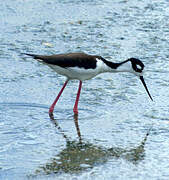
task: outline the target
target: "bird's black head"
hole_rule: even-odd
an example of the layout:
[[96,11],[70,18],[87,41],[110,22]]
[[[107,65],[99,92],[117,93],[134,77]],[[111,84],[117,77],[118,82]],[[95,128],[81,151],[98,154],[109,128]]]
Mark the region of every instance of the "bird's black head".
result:
[[145,82],[143,76],[144,65],[143,62],[138,59],[134,58],[129,58],[131,59],[126,60],[126,64],[127,62],[131,62],[131,71],[129,71],[135,74],[135,75],[139,77],[148,94],[151,100],[153,100],[149,92]]
[[130,58],[130,59],[127,60],[130,61],[132,66],[133,71],[137,73],[135,74],[138,75],[143,72],[144,68],[144,64],[142,63],[143,62],[138,59],[134,58]]

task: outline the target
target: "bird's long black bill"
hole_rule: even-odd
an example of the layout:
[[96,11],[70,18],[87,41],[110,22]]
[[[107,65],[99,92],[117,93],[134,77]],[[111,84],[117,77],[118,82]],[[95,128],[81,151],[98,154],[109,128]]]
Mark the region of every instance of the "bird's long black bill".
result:
[[140,76],[140,79],[143,84],[143,85],[145,88],[151,100],[153,101],[153,100],[149,92],[145,82],[143,76]]

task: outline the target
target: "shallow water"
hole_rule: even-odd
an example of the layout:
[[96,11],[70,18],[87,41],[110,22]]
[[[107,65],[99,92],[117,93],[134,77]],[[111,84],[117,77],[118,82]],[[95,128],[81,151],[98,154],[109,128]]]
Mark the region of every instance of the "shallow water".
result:
[[[149,1],[145,0],[137,1],[128,0],[116,1],[105,0],[101,1],[73,0],[69,1],[31,0],[27,1],[21,0],[6,0],[1,2],[0,11],[0,105],[0,179],[4,180],[13,179],[79,179],[85,180],[90,179],[126,179],[161,179],[169,179],[169,140],[169,110],[169,95],[168,90],[169,78],[168,73],[169,59],[169,8],[167,0],[161,0]],[[24,56],[22,53],[29,52],[40,54],[47,54],[73,52],[81,51],[91,54],[97,54],[116,62],[122,61],[130,57],[135,57],[140,59],[144,62],[146,70],[144,77],[154,101],[152,103],[139,80],[131,74],[102,74],[91,80],[84,82],[80,99],[78,123],[72,112],[78,86],[78,81],[70,81],[55,109],[53,120],[48,117],[48,109],[59,91],[65,79],[44,65]]]

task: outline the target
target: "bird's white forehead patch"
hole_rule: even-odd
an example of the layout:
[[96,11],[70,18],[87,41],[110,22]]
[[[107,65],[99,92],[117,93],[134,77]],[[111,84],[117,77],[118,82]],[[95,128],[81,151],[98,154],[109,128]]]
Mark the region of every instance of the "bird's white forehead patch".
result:
[[138,64],[136,64],[137,69],[142,70],[142,67]]

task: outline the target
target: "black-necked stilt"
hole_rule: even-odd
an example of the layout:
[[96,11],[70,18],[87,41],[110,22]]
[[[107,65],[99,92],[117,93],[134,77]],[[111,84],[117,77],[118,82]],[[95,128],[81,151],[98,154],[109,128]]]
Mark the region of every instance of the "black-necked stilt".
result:
[[139,77],[145,88],[151,100],[153,100],[150,94],[143,78],[143,75],[144,65],[140,60],[135,58],[131,58],[119,63],[115,63],[105,60],[103,57],[94,55],[90,55],[83,53],[76,53],[60,54],[48,56],[31,54],[26,53],[26,55],[31,56],[41,62],[42,62],[50,67],[59,74],[60,74],[67,77],[67,79],[55,100],[51,106],[49,110],[49,114],[51,115],[58,100],[61,95],[69,80],[74,79],[76,79],[80,81],[76,99],[73,110],[75,115],[78,114],[78,103],[80,95],[83,80],[87,80],[92,78],[101,73],[108,72],[129,72],[134,74]]

